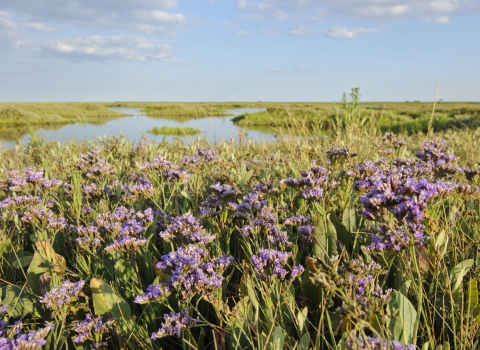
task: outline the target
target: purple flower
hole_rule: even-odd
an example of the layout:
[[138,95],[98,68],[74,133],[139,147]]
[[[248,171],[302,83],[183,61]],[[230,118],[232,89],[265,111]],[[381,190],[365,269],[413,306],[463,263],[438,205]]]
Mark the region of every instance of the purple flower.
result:
[[159,236],[167,242],[173,242],[179,244],[205,244],[209,243],[215,239],[214,235],[206,232],[204,228],[201,225],[199,220],[194,217],[189,213],[187,213],[182,216],[178,216],[172,219],[167,229],[159,233]]
[[188,309],[184,309],[177,313],[163,314],[164,321],[159,329],[156,333],[152,333],[151,339],[154,340],[167,336],[174,336],[180,337],[182,329],[193,326],[200,322],[199,318],[194,319],[188,315]]
[[81,280],[75,283],[65,280],[61,286],[54,286],[52,290],[46,293],[44,297],[40,297],[40,302],[46,304],[47,307],[51,309],[56,309],[69,304],[73,298],[76,298],[83,287],[85,281]]
[[262,249],[259,254],[252,256],[250,260],[252,264],[252,267],[256,274],[257,278],[264,280],[269,280],[273,278],[284,280],[287,274],[287,270],[283,267],[291,255],[291,253],[267,249]]

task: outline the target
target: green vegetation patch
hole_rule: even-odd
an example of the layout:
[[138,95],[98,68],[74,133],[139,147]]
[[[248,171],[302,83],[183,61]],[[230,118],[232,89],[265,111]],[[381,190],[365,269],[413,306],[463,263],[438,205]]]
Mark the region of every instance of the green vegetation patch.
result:
[[147,131],[149,133],[155,135],[175,135],[180,136],[193,135],[197,134],[201,132],[201,130],[197,128],[183,127],[168,127],[165,126],[161,127],[155,127]]

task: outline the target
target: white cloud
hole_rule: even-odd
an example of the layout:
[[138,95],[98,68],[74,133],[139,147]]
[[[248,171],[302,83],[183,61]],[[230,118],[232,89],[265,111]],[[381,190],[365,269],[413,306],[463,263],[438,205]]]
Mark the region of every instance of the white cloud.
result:
[[352,39],[357,38],[362,35],[368,33],[377,32],[378,30],[374,28],[365,28],[361,27],[357,28],[350,28],[338,26],[335,26],[325,31],[325,35],[329,36],[329,37],[345,39]]
[[101,60],[116,59],[136,61],[140,62],[157,61],[167,62],[175,60],[168,45],[162,44],[154,40],[151,40],[136,36],[108,36],[94,35],[90,36],[77,38],[66,38],[43,42],[38,44],[38,48],[57,55],[63,55],[75,59],[92,59]]
[[306,26],[302,24],[301,24],[296,27],[290,30],[289,33],[290,34],[296,36],[308,36],[314,34],[314,31]]
[[0,51],[4,47],[16,46],[17,42],[21,39],[22,35],[21,34],[21,29],[19,25],[14,22],[10,19],[10,15],[6,12],[0,11]]
[[238,32],[237,30],[237,35],[244,36],[248,36],[253,34],[245,30],[239,30]]
[[265,28],[261,28],[260,27],[259,32],[264,34],[271,35],[277,34],[277,31]]
[[84,0],[80,1],[74,0],[16,0],[14,1],[3,1],[2,5],[4,9],[25,19],[31,24],[49,23],[88,29],[124,29],[132,31],[143,31],[143,25],[157,26],[157,33],[162,31],[168,34],[174,29],[186,24],[187,20],[183,14],[168,12],[178,6],[176,0],[115,0]]
[[240,22],[236,21],[225,21],[221,23],[221,26],[226,28],[230,28],[239,26],[240,24]]
[[268,18],[270,19],[283,20],[287,18],[288,14],[284,11],[280,9],[274,1],[270,0],[257,1],[253,0],[252,1],[242,0],[237,0],[237,8],[245,12],[247,18],[251,19],[260,20]]
[[44,24],[36,22],[32,23],[29,23],[27,26],[31,29],[38,32],[47,32],[45,33],[57,31],[57,29],[56,28],[52,28]]
[[[321,21],[327,17],[335,17],[352,18],[383,21],[409,17],[424,18],[437,18],[445,23],[445,19],[455,14],[467,6],[476,6],[471,4],[473,0],[263,0],[257,1],[237,0],[237,8],[243,12],[247,18],[263,19],[276,17],[272,14],[278,13],[282,13],[282,18],[291,17],[303,17],[302,21]],[[312,12],[319,14],[312,16]]]

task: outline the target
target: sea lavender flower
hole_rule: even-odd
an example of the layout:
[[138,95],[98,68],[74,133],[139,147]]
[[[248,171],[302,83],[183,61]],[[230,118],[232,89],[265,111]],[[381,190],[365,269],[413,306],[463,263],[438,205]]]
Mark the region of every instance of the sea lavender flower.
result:
[[202,217],[210,216],[219,215],[229,201],[234,200],[237,193],[237,189],[233,186],[217,183],[210,186],[211,191],[212,189],[212,194],[206,197],[205,200],[200,203],[199,210]]
[[181,165],[196,165],[203,162],[206,163],[221,159],[218,156],[217,152],[214,150],[198,147],[193,156],[185,156],[181,159],[180,164]]
[[72,300],[72,299],[76,298],[83,287],[85,281],[81,280],[77,282],[73,283],[65,279],[61,286],[54,286],[53,289],[45,294],[44,297],[40,297],[40,302],[46,304],[47,307],[51,309],[56,309],[69,304]]
[[46,323],[44,328],[41,328],[36,331],[30,330],[28,333],[24,334],[21,329],[17,331],[13,338],[8,338],[0,337],[0,349],[4,350],[34,350],[41,349],[48,342],[44,339],[48,334],[50,330],[54,328],[53,324]]
[[334,164],[340,161],[349,158],[354,157],[358,154],[351,152],[349,148],[345,148],[333,147],[331,149],[323,151],[327,154],[327,156],[329,164]]
[[285,225],[301,225],[312,222],[313,220],[311,216],[293,216],[285,219],[284,224]]
[[133,183],[125,188],[124,191],[125,192],[123,196],[127,199],[135,199],[139,197],[149,198],[154,196],[155,192],[155,189],[151,182],[145,178],[141,176],[133,176]]
[[303,242],[307,243],[308,244],[312,244],[314,240],[314,238],[315,226],[309,225],[303,225],[298,228],[298,231]]
[[103,159],[99,157],[100,152],[101,148],[96,149],[92,150],[87,154],[80,154],[77,160],[77,168],[82,171],[82,175],[88,178],[101,177],[113,175],[115,172],[113,166]]
[[258,211],[267,206],[267,201],[263,199],[262,193],[248,193],[243,196],[243,201],[239,203],[234,203],[232,202],[228,203],[228,208],[233,211],[234,215],[241,218],[249,218],[253,215],[255,211]]
[[98,198],[103,196],[104,192],[104,188],[100,187],[97,186],[97,184],[92,182],[93,183],[83,185],[81,186],[81,190],[84,195],[89,198]]
[[136,237],[124,236],[111,242],[108,246],[103,249],[110,253],[121,251],[126,252],[130,251],[135,250],[140,247],[145,245],[147,243],[147,239],[143,237]]
[[134,303],[142,304],[151,302],[164,300],[166,298],[171,294],[172,290],[168,283],[160,283],[158,284],[153,284],[148,286],[146,292],[141,295],[135,297]]
[[201,225],[200,221],[191,215],[191,213],[187,213],[185,214],[171,219],[167,229],[159,233],[159,236],[166,241],[178,244],[205,244],[209,243],[215,239],[214,235],[206,232],[204,228]]
[[298,275],[302,274],[305,270],[305,268],[301,265],[297,265],[299,266],[292,266],[292,271],[290,277],[291,280],[295,279]]
[[158,331],[151,334],[151,339],[154,340],[167,336],[174,336],[181,337],[181,330],[185,328],[194,326],[201,321],[197,318],[195,319],[189,316],[188,315],[188,309],[183,309],[178,313],[174,313],[164,314],[163,317],[164,321]]
[[[163,256],[156,266],[160,270],[170,275],[170,279],[166,282],[168,287],[177,292],[185,300],[190,298],[197,294],[204,296],[208,299],[213,299],[215,291],[221,288],[224,279],[221,275],[222,271],[234,260],[227,257],[216,258],[209,262],[204,260],[208,255],[207,251],[199,247],[190,244],[185,247],[180,247],[175,251],[169,253]],[[216,267],[215,271],[212,266]]]
[[376,335],[370,336],[366,338],[362,337],[358,337],[354,334],[350,335],[347,343],[348,349],[357,350],[415,350],[417,346],[413,345],[405,345],[398,341],[387,342],[386,340],[378,338]]
[[283,266],[284,266],[291,255],[291,253],[287,252],[283,252],[275,250],[266,249],[262,249],[257,255],[252,256],[250,260],[252,264],[252,267],[256,274],[257,278],[261,279],[266,281],[274,278],[281,280],[285,279],[288,272]]
[[114,318],[109,319],[104,323],[102,317],[95,318],[90,314],[86,314],[84,321],[80,321],[75,324],[74,331],[79,334],[73,339],[74,343],[78,344],[86,341],[95,339],[94,335],[100,335],[100,337],[105,333],[109,332],[115,322]]
[[158,155],[150,162],[145,162],[143,166],[139,166],[142,172],[155,171],[157,175],[165,180],[166,184],[181,183],[186,183],[189,179],[191,175],[186,171],[180,170],[178,166],[173,163],[169,161],[164,157]]

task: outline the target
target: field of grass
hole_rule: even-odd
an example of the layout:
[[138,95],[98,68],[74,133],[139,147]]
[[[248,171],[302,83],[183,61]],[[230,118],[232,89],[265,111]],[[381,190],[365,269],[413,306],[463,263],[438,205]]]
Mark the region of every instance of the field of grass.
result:
[[333,116],[329,133],[309,136],[309,125],[295,124],[289,126],[298,137],[281,137],[274,143],[226,142],[213,146],[202,142],[186,145],[179,141],[156,144],[145,141],[135,144],[121,137],[63,145],[33,137],[30,144],[0,153],[0,306],[0,345],[27,349],[306,349],[478,349],[480,329],[479,277],[480,209],[480,129],[461,128],[434,132],[429,119],[426,133],[386,134],[351,102]]
[[181,136],[194,135],[200,133],[201,131],[200,129],[187,127],[155,127],[147,131],[149,133],[155,135],[172,135]]
[[[271,127],[286,130],[298,130],[298,128],[308,128],[313,131],[320,130],[332,130],[338,118],[342,118],[346,104],[350,104],[359,118],[370,124],[374,124],[382,130],[395,132],[406,131],[410,133],[426,132],[431,119],[433,103],[417,102],[359,102],[359,90],[353,90],[350,101],[345,95],[343,102],[337,104],[329,103],[307,103],[263,104],[268,109],[264,112],[248,114],[232,119],[236,124],[243,127]],[[444,130],[449,128],[480,127],[480,103],[469,103],[457,102],[447,103],[443,102],[436,105],[433,126],[434,130]]]
[[27,134],[30,127],[33,131],[41,127],[53,129],[69,124],[80,122],[86,122],[96,124],[101,124],[113,119],[123,116],[123,114],[107,109],[103,104],[99,103],[0,103],[0,139],[5,140],[16,140]]

